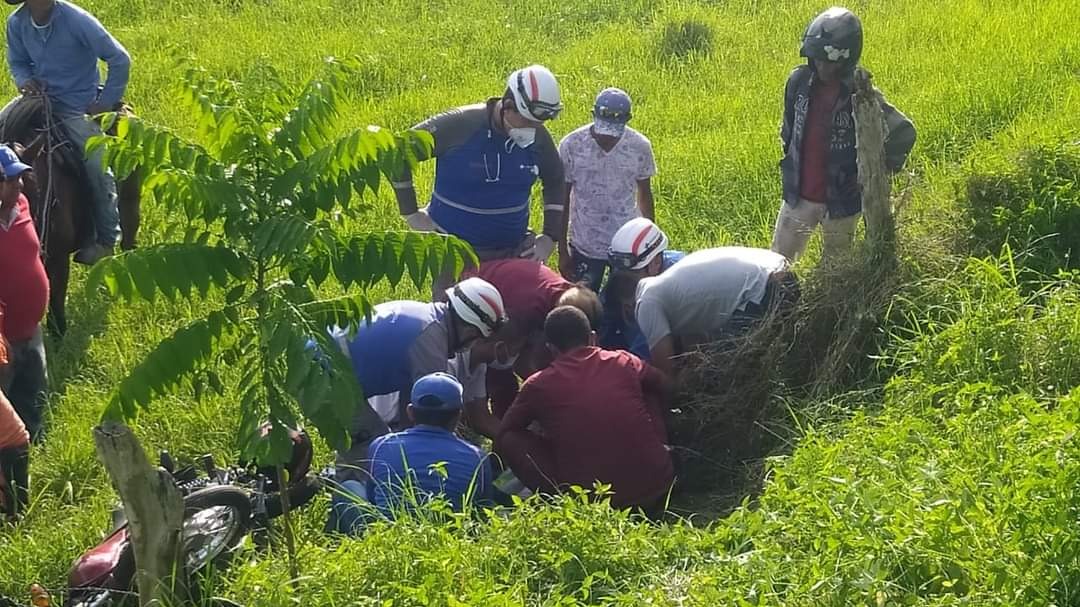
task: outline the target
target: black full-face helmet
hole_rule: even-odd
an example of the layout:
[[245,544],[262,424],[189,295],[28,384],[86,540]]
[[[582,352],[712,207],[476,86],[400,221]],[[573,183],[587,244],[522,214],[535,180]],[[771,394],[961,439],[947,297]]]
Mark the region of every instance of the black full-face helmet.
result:
[[846,8],[834,7],[821,13],[812,20],[803,35],[800,55],[809,59],[842,64],[846,70],[853,70],[857,64],[862,53],[863,41],[863,32],[861,23],[858,17]]

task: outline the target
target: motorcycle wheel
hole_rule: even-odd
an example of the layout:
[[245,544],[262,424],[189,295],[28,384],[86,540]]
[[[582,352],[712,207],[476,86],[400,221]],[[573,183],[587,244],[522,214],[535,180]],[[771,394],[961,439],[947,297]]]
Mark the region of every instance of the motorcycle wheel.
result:
[[[310,474],[305,476],[297,482],[289,485],[288,494],[290,509],[297,510],[309,502],[318,494],[322,487],[321,481],[316,477]],[[279,516],[283,513],[279,492],[271,492],[266,495],[265,502],[267,517],[272,519]]]
[[227,565],[233,550],[247,532],[251,518],[251,505],[248,493],[236,487],[226,486],[215,486],[195,491],[184,498],[185,509],[182,536],[182,551],[187,572],[193,573],[209,566],[223,568]]

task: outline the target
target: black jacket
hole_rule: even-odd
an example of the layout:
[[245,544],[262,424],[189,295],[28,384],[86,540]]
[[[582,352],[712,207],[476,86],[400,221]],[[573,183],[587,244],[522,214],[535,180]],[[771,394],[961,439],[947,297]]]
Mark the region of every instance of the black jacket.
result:
[[[857,158],[852,101],[853,82],[850,77],[842,81],[842,91],[833,110],[828,164],[827,205],[830,216],[836,218],[854,215],[862,211],[862,199],[857,187]],[[811,96],[811,87],[816,76],[807,64],[792,70],[785,87],[783,120],[780,135],[784,157],[780,161],[784,201],[795,206],[799,201],[801,160],[804,129]],[[885,147],[887,169],[895,173],[902,167],[915,142],[916,134],[913,123],[903,114],[885,100],[881,93],[875,89],[883,109],[888,131]]]

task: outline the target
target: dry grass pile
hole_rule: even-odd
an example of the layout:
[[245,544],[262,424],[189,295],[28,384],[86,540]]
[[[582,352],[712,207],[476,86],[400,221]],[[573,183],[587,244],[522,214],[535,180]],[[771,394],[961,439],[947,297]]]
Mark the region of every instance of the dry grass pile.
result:
[[681,488],[690,493],[707,491],[715,496],[730,495],[729,505],[734,506],[746,495],[755,493],[763,473],[762,459],[784,449],[795,430],[793,421],[800,415],[789,403],[810,403],[881,380],[874,361],[884,335],[882,326],[902,282],[903,268],[889,254],[870,254],[861,248],[850,256],[819,266],[802,280],[802,296],[796,308],[786,312],[772,311],[761,323],[743,335],[699,347],[681,356],[679,407],[669,422],[673,443],[678,446]]

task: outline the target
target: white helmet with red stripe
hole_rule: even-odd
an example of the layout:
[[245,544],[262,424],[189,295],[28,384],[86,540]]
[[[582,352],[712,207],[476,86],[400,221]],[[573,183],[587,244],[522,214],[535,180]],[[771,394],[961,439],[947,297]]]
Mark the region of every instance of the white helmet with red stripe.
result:
[[668,239],[665,233],[654,223],[648,219],[640,217],[631,220],[624,224],[613,236],[609,253],[609,261],[614,269],[626,271],[644,269],[658,255],[662,253],[668,247]]
[[446,291],[453,311],[465,322],[479,329],[484,337],[488,337],[500,329],[507,320],[504,303],[500,293],[495,286],[478,277],[471,277],[460,282]]
[[517,111],[524,117],[540,122],[556,118],[562,109],[560,88],[554,74],[544,66],[536,64],[511,72],[507,82],[507,88],[512,96]]

